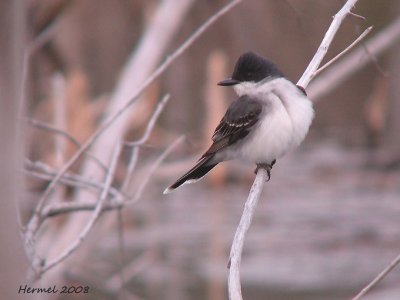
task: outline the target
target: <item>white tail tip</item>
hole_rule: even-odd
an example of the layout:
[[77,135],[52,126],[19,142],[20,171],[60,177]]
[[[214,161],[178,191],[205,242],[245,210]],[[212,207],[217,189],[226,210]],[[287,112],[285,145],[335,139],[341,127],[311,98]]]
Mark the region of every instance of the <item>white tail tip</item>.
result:
[[169,187],[167,188],[163,191],[164,196],[165,195],[170,193],[175,189],[173,189]]

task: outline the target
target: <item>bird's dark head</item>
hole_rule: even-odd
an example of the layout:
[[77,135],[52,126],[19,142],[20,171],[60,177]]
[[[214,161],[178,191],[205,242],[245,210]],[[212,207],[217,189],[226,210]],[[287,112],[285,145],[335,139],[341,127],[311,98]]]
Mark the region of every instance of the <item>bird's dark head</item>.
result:
[[284,76],[281,71],[271,62],[252,52],[246,52],[240,56],[236,63],[233,73],[231,77],[219,82],[218,85],[225,86],[230,86],[246,82],[258,83],[268,77],[273,78],[285,77]]

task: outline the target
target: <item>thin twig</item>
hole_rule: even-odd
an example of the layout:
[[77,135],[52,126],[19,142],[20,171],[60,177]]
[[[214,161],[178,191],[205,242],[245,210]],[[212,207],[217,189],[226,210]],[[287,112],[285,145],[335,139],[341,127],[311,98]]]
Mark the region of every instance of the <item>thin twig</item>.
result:
[[243,0],[233,0],[212,16],[191,35],[182,45],[169,56],[166,59],[147,79],[143,84],[142,83],[129,101],[124,105],[112,116],[97,129],[87,140],[82,146],[61,168],[57,176],[51,182],[42,196],[35,210],[35,213],[42,208],[46,200],[53,191],[57,183],[61,178],[62,176],[72,165],[93,143],[97,138],[113,124],[115,120],[119,118],[136,100],[147,87],[162,74],[163,74],[168,67],[193,44],[209,27],[221,17],[242,1]]
[[136,164],[138,160],[139,152],[140,151],[139,146],[142,146],[148,140],[158,118],[165,107],[170,97],[167,93],[162,99],[157,106],[150,119],[148,123],[144,133],[142,137],[136,141],[132,142],[126,142],[125,145],[132,146],[131,154],[126,174],[125,178],[122,184],[121,191],[125,191],[131,180]]
[[[32,126],[38,129],[44,130],[51,133],[57,134],[65,138],[78,148],[82,147],[81,143],[74,137],[72,135],[65,131],[55,127],[52,125],[48,123],[35,119],[30,118],[26,118],[26,121]],[[89,151],[87,151],[83,154],[94,160],[105,172],[108,168],[96,157]]]
[[27,48],[27,52],[31,55],[32,55],[41,48],[47,43],[49,42],[54,35],[60,19],[62,14],[60,14],[45,28],[37,35],[35,37],[29,44]]
[[[346,82],[349,77],[371,62],[371,57],[379,55],[392,46],[400,40],[400,18],[396,18],[392,23],[368,40],[330,68],[321,74],[312,82],[307,90],[310,98],[314,101],[321,99],[340,85],[341,83]],[[366,55],[366,50],[367,48],[371,55]]]
[[313,77],[315,77],[343,56],[347,53],[353,48],[362,40],[368,35],[373,28],[373,26],[370,26],[355,40],[347,47],[332,59],[317,70],[314,72]]
[[39,275],[43,274],[50,269],[54,267],[66,259],[77,249],[87,236],[96,221],[99,217],[102,211],[103,204],[107,198],[114,176],[115,171],[122,147],[122,143],[117,143],[114,149],[111,159],[109,168],[105,178],[104,187],[100,195],[91,218],[83,229],[78,238],[66,249],[57,257],[52,261],[47,264],[39,270]]
[[154,127],[156,122],[158,119],[165,106],[169,100],[171,95],[167,94],[161,100],[158,104],[149,121],[142,137],[136,141],[132,142],[125,142],[124,144],[128,146],[138,146],[143,144],[147,142]]
[[351,11],[350,10],[349,15],[350,15],[363,21],[367,20],[366,19],[364,16],[357,14]]
[[[240,0],[233,0],[208,19],[191,35],[169,56],[165,60],[156,70],[152,72],[150,76],[139,85],[129,100],[122,105],[113,112],[109,116],[82,145],[60,169],[57,174],[48,185],[38,202],[31,217],[26,226],[25,239],[25,247],[27,254],[30,259],[35,270],[40,269],[41,262],[39,258],[36,254],[35,243],[35,235],[41,223],[41,211],[45,206],[48,199],[55,189],[59,181],[68,170],[77,160],[106,130],[110,128],[113,123],[131,107],[146,88],[164,73],[167,68],[191,46],[207,29],[226,13],[242,1]],[[26,62],[30,61],[27,54],[24,58]],[[25,69],[25,73],[28,74],[28,62]]]
[[121,187],[121,190],[125,192],[130,182],[131,182],[132,176],[136,167],[138,160],[140,147],[133,147],[131,150],[131,154],[129,160],[128,166],[124,180]]
[[[242,300],[240,277],[240,267],[241,259],[245,236],[246,233],[249,228],[257,203],[262,191],[267,178],[267,172],[263,170],[259,170],[253,184],[246,202],[244,211],[234,237],[230,254],[228,287],[230,300]],[[318,68],[326,54],[329,47],[344,18],[348,15],[352,8],[358,0],[348,0],[339,12],[334,16],[333,20],[324,37],[317,51],[297,84],[305,89],[312,79],[315,72]]]
[[[108,202],[103,205],[103,211],[118,209],[136,202],[140,198],[152,175],[169,154],[184,140],[184,136],[181,136],[169,145],[153,164],[141,183],[134,196],[129,199],[128,200],[126,194],[119,192],[117,189],[110,187],[110,195],[114,195],[114,202]],[[93,210],[97,204],[90,202],[64,202],[45,206],[42,211],[41,216],[41,221],[47,217],[51,217],[66,213],[69,213],[78,211]],[[95,188],[104,188],[104,185],[95,181],[83,180],[80,175],[75,175],[70,178],[65,174],[62,180],[68,181],[69,179],[74,180],[75,184],[86,184],[87,187],[92,186]],[[48,176],[54,176],[52,173]]]
[[117,222],[118,240],[119,256],[120,260],[119,275],[120,288],[118,290],[118,298],[122,300],[125,294],[125,290],[124,286],[126,281],[125,280],[123,269],[125,265],[125,253],[124,232],[123,219],[122,208],[117,209]]
[[[41,179],[50,181],[58,172],[46,164],[42,162],[36,161],[34,162],[27,159],[25,161],[25,168],[24,172],[31,176]],[[61,179],[60,182],[67,185],[82,188],[86,188],[96,190],[98,191],[103,189],[104,185],[100,182],[80,176],[80,175],[72,173],[65,173]],[[114,197],[116,202],[119,202],[126,198],[123,193],[112,187],[110,190],[110,196]],[[49,210],[48,205],[42,209],[41,219],[48,216],[45,212]],[[70,202],[66,202],[59,205],[66,204],[73,204]],[[93,209],[93,202],[92,207]]]
[[[86,201],[88,202],[63,202],[54,204],[47,206],[43,209],[42,218],[52,217],[68,213],[83,211],[91,211],[95,208],[96,204],[92,202]],[[103,204],[102,211],[106,211],[118,209],[124,206],[126,202],[118,201],[108,202]]]
[[[102,189],[102,187],[100,183],[94,181],[90,181],[86,179],[82,180],[81,180],[77,178],[69,178],[69,174],[65,174],[61,180],[60,178],[60,183],[64,184],[68,186],[79,188],[84,188],[89,189],[95,191],[93,192],[98,191]],[[28,170],[24,170],[24,173],[30,176],[47,181],[51,180],[54,177],[55,173],[51,174],[41,173],[43,172],[38,171]],[[45,207],[44,207],[42,211],[41,218],[49,216],[46,213],[42,213],[47,210],[47,206]],[[110,188],[110,195],[111,195],[115,196],[116,194],[114,190],[113,192]]]
[[178,138],[165,149],[164,151],[153,164],[139,186],[134,196],[129,200],[129,203],[134,203],[138,201],[142,196],[142,194],[149,181],[151,177],[160,165],[171,152],[184,140],[185,136],[184,137],[183,135]]
[[365,287],[354,297],[350,300],[359,300],[362,298],[369,292],[380,282],[397,266],[400,264],[400,253],[380,274],[376,277]]
[[305,88],[313,78],[315,72],[318,68],[326,54],[332,41],[345,17],[349,14],[351,10],[358,0],[347,0],[345,4],[339,12],[334,16],[333,20],[322,41],[316,53],[305,71],[300,79],[297,84]]

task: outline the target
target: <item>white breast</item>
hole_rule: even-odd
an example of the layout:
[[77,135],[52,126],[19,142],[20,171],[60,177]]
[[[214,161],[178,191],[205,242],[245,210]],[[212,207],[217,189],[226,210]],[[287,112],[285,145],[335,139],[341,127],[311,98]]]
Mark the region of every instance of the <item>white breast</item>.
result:
[[265,105],[257,127],[253,128],[253,132],[248,135],[237,148],[239,159],[253,163],[271,163],[274,159],[278,159],[296,147],[302,142],[306,135],[314,115],[311,101],[293,84],[289,81],[283,78],[279,78],[267,82],[255,89],[247,89],[248,94],[259,99],[263,99]]

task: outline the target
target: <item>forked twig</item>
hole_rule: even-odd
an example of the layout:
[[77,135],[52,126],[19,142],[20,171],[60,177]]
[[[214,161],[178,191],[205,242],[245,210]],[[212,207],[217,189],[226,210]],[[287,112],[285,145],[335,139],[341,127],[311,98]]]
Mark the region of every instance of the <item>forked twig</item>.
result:
[[332,41],[345,17],[351,12],[351,10],[358,0],[347,0],[341,10],[334,16],[333,20],[322,41],[316,53],[305,71],[300,79],[297,84],[305,88],[313,78],[313,75],[318,68],[326,54]]
[[45,205],[49,197],[56,187],[58,183],[63,177],[68,170],[76,161],[99,137],[103,133],[134,103],[146,88],[164,73],[167,68],[191,46],[206,30],[220,18],[234,7],[242,1],[240,0],[233,0],[226,5],[203,23],[195,32],[191,35],[169,56],[165,60],[138,88],[128,101],[120,108],[106,121],[100,126],[97,129],[82,145],[60,169],[57,174],[48,185],[46,190],[37,204],[31,217],[26,226],[25,239],[25,248],[28,256],[32,262],[34,269],[36,269],[41,263],[35,252],[35,234],[40,225],[41,212]]
[[38,275],[40,275],[59,264],[71,255],[79,246],[84,240],[87,236],[89,232],[100,215],[102,211],[103,205],[108,196],[109,192],[114,176],[115,171],[122,147],[122,143],[117,143],[114,149],[111,159],[109,168],[105,178],[104,187],[99,197],[92,215],[90,219],[76,240],[72,242],[70,246],[66,249],[57,257],[41,268],[39,270]]
[[171,95],[167,94],[161,99],[161,100],[158,104],[151,117],[150,118],[144,133],[142,137],[139,139],[133,142],[125,142],[124,144],[128,146],[138,146],[142,145],[147,142],[154,127],[156,122],[158,119],[165,106],[169,100]]
[[153,164],[150,168],[150,169],[142,181],[135,194],[129,202],[130,203],[134,203],[138,201],[141,197],[143,192],[149,181],[151,177],[160,165],[164,160],[172,151],[175,147],[176,147],[184,140],[185,136],[184,137],[183,135],[178,138],[165,149],[164,151]]
[[[60,182],[66,185],[81,188],[85,188],[94,190],[98,191],[103,189],[104,185],[98,181],[86,178],[77,174],[69,173],[65,173],[61,179]],[[57,173],[54,169],[42,162],[34,162],[27,159],[25,161],[25,168],[24,172],[29,175],[40,179],[50,181]],[[114,197],[119,200],[125,198],[125,196],[115,188],[110,188],[110,195]],[[44,212],[48,210],[47,206],[42,209],[41,215],[41,220],[48,216]],[[57,203],[55,206],[61,205],[66,203],[71,204],[71,202],[63,202],[61,203]]]
[[[51,133],[57,134],[65,138],[73,144],[78,148],[82,147],[81,143],[74,137],[72,135],[65,131],[55,127],[52,125],[48,123],[35,119],[26,119],[27,122],[34,127],[38,129],[44,130]],[[105,172],[108,168],[95,156],[89,151],[86,151],[84,154],[94,160]]]
[[[103,203],[102,211],[119,209],[127,205],[135,203],[141,196],[144,189],[147,185],[149,180],[156,170],[157,168],[165,159],[183,140],[185,136],[181,136],[169,145],[153,164],[150,168],[150,170],[143,180],[134,196],[129,199],[127,195],[117,191],[115,188],[111,187],[109,193],[117,198],[117,201]],[[96,207],[96,203],[88,202],[62,202],[55,204],[49,205],[44,208],[40,216],[40,220],[44,220],[45,218],[78,211],[88,211],[92,210]],[[86,186],[88,187],[93,186],[93,188],[104,188],[104,186],[97,182],[93,182],[86,180]],[[73,184],[77,185],[81,177],[77,177]],[[67,176],[61,179],[67,181],[71,179]],[[81,185],[85,185],[82,181]]]
[[167,94],[162,99],[157,106],[151,117],[148,123],[144,133],[142,137],[136,141],[132,142],[125,142],[125,145],[132,146],[131,154],[126,174],[122,186],[121,191],[125,191],[127,187],[130,182],[135,168],[137,163],[140,149],[139,146],[143,145],[147,142],[154,127],[156,122],[158,119],[165,106],[169,100],[170,96],[171,95]]
[[[344,82],[352,75],[368,64],[371,60],[371,54],[376,57],[395,44],[400,40],[400,18],[398,17],[387,26],[374,36],[367,40],[363,45],[358,47],[341,60],[320,75],[319,75],[317,79],[313,81],[308,90],[308,93],[311,99],[315,101],[322,98],[333,90],[339,85]],[[370,55],[366,55],[366,49],[368,49]]]
[[97,129],[87,140],[82,146],[61,168],[59,172],[51,182],[42,196],[35,210],[35,213],[42,208],[45,202],[56,186],[58,181],[60,180],[62,176],[72,165],[93,143],[96,139],[114,123],[116,119],[126,111],[136,100],[147,87],[155,80],[183,53],[193,44],[195,40],[199,37],[215,22],[222,16],[242,1],[243,0],[233,0],[212,16],[202,25],[175,51],[156,69],[138,89],[128,102],[124,105],[112,116]]
[[339,59],[347,53],[366,37],[370,32],[373,28],[373,26],[370,26],[355,40],[347,47],[341,52],[328,62],[314,72],[313,77],[315,77],[319,74],[324,70],[330,66]]

